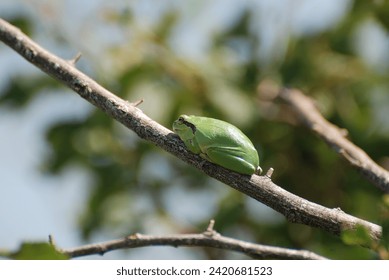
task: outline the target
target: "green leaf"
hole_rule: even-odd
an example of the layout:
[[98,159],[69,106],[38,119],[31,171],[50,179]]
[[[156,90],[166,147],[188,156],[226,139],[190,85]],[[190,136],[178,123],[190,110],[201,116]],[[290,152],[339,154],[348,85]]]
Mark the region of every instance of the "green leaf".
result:
[[380,223],[382,227],[382,231],[383,231],[381,243],[389,253],[389,233],[388,235],[389,229],[389,194],[385,194],[382,198],[381,209],[380,215],[381,215]]
[[46,89],[54,89],[58,87],[58,86],[52,78],[46,76],[32,77],[18,76],[8,81],[8,82],[5,88],[0,94],[0,104],[5,104],[11,108],[20,109],[27,105],[41,90]]
[[48,243],[40,242],[24,242],[20,247],[18,251],[9,254],[9,258],[19,260],[66,260],[70,258],[68,256],[60,252],[52,245]]
[[389,2],[385,1],[381,1],[381,3],[375,5],[374,9],[375,15],[379,22],[385,27],[388,32],[389,28]]
[[341,233],[341,238],[344,243],[350,245],[360,245],[368,247],[372,247],[373,245],[373,240],[369,234],[368,230],[363,226],[361,225],[357,225],[355,229],[351,229],[345,230]]

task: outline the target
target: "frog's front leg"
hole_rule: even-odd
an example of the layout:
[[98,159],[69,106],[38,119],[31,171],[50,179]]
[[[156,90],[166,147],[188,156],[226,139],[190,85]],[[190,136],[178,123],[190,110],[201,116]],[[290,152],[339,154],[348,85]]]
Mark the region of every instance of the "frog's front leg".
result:
[[199,154],[202,159],[204,159],[201,163],[201,167],[203,167],[206,162],[213,162],[207,155],[206,153],[200,152]]
[[200,154],[201,156],[201,152],[202,152],[197,142],[193,137],[192,139],[188,139],[184,141],[186,147],[192,152],[196,154]]

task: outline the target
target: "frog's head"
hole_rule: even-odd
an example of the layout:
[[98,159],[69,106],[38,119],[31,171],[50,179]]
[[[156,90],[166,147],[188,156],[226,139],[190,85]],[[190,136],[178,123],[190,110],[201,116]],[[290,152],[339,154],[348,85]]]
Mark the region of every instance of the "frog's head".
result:
[[190,117],[186,115],[181,115],[177,120],[173,122],[173,131],[178,134],[181,139],[185,141],[185,140],[193,138],[196,128],[194,124],[190,122]]

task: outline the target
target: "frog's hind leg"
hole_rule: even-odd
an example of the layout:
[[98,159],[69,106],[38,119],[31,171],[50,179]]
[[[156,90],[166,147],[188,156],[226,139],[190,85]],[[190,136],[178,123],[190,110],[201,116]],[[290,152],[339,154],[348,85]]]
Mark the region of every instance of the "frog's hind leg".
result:
[[239,151],[235,149],[231,148],[209,147],[206,152],[206,155],[209,160],[210,161],[230,170],[243,174],[252,175],[256,171],[256,167],[242,158],[244,155]]

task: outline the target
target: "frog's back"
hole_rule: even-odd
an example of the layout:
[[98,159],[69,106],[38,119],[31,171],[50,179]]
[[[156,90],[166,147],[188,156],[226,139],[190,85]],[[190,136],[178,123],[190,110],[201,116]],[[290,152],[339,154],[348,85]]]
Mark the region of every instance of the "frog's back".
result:
[[199,142],[203,145],[211,145],[215,144],[219,145],[222,144],[229,147],[239,147],[248,152],[251,151],[256,151],[250,139],[239,129],[233,125],[224,121],[216,119],[203,117],[198,117],[195,133],[197,137]]

